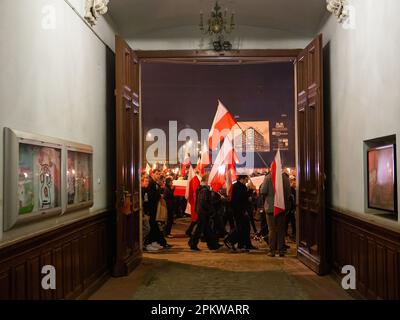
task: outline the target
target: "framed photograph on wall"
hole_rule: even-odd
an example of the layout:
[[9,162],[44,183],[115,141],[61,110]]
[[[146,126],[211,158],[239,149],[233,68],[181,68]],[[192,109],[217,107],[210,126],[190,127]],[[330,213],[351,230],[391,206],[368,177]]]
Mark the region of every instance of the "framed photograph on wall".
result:
[[396,144],[389,144],[369,148],[367,151],[367,171],[368,199],[368,208],[374,209],[397,214],[398,207],[397,196],[396,149]]
[[79,144],[73,144],[69,143],[66,148],[67,157],[66,164],[66,175],[65,179],[66,187],[66,208],[65,212],[68,212],[93,206],[93,150],[91,146]]
[[16,225],[49,216],[60,214],[62,210],[63,158],[63,146],[61,141],[47,137],[25,133],[7,128],[5,128],[5,137],[4,204],[4,230],[7,231]]

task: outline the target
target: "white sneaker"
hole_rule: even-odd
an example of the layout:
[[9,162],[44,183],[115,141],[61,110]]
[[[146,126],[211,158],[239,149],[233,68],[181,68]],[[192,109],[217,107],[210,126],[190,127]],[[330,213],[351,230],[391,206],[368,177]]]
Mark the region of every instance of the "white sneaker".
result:
[[159,249],[155,247],[150,244],[148,244],[147,246],[146,244],[145,250],[149,252],[155,252],[159,251]]
[[154,242],[150,244],[152,245],[150,246],[152,246],[158,249],[163,249],[163,248],[159,243],[155,242]]

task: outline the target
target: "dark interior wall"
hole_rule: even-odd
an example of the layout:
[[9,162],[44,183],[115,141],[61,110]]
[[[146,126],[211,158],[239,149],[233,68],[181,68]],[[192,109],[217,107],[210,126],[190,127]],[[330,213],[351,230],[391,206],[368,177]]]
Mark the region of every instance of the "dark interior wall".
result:
[[[173,120],[178,121],[178,130],[185,128],[191,128],[197,131],[200,136],[200,129],[210,129],[216,111],[218,98],[239,121],[270,121],[270,138],[272,128],[276,122],[284,122],[289,129],[289,151],[282,152],[283,161],[285,166],[295,167],[295,128],[294,105],[294,69],[292,63],[277,63],[250,65],[200,65],[157,63],[142,63],[142,85],[143,129],[144,133],[153,128],[159,128],[168,132],[168,121]],[[263,157],[269,164],[273,159],[275,152],[263,153]],[[261,162],[255,156],[256,166],[262,166]]]

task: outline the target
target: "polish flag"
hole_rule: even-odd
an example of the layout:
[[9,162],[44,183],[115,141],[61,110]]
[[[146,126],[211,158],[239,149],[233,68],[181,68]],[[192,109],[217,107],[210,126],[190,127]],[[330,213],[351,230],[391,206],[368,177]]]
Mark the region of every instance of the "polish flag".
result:
[[185,212],[191,215],[192,219],[192,221],[197,221],[198,217],[198,216],[195,210],[196,198],[196,192],[200,184],[200,180],[196,174],[192,166],[190,166],[189,172],[186,189],[185,197],[187,200],[187,206]]
[[209,151],[208,147],[206,142],[204,142],[202,150],[200,162],[198,166],[199,172],[202,175],[204,175],[205,167],[207,167],[211,162]]
[[[218,154],[213,166],[210,174],[208,183],[215,192],[218,192],[226,184],[227,178],[226,180],[227,172],[235,169],[238,158],[231,142],[229,135],[225,140]],[[232,172],[229,172],[230,176],[232,178]]]
[[219,144],[228,134],[232,128],[236,123],[236,122],[232,115],[228,111],[224,105],[218,100],[218,106],[209,135],[209,147],[213,150],[217,148]]
[[185,176],[186,174],[186,170],[187,166],[191,164],[189,154],[186,153],[185,156],[184,160],[182,164],[181,173],[182,176]]
[[236,168],[234,165],[233,167],[227,170],[226,171],[225,178],[226,192],[229,199],[231,199],[232,193],[233,182],[237,180]]
[[274,216],[276,216],[284,212],[285,210],[285,204],[284,193],[282,173],[282,169],[280,151],[279,148],[273,162],[271,166],[271,174],[272,182],[274,189]]

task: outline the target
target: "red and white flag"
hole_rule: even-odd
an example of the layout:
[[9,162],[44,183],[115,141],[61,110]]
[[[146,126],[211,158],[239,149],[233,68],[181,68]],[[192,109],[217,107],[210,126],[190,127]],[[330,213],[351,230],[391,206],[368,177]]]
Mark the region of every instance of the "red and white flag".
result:
[[284,188],[283,186],[282,169],[280,152],[279,148],[277,152],[277,153],[273,162],[272,161],[271,170],[271,174],[272,182],[274,189],[274,216],[276,216],[284,212],[285,210]]
[[196,196],[196,192],[200,184],[200,180],[196,174],[195,173],[192,166],[190,166],[189,172],[186,189],[185,197],[187,200],[187,206],[185,212],[191,215],[192,219],[192,221],[197,221],[198,217],[196,211],[195,212]]
[[221,141],[226,137],[232,128],[236,123],[236,122],[232,115],[228,111],[224,105],[218,100],[218,106],[209,135],[209,146],[211,150],[216,149]]
[[226,193],[229,198],[230,200],[232,195],[233,182],[237,180],[237,177],[236,168],[234,165],[233,167],[227,170],[226,171],[225,177]]
[[208,147],[206,142],[204,142],[201,154],[201,158],[198,167],[199,173],[202,175],[204,175],[205,167],[206,167],[211,163],[209,151]]
[[238,162],[238,158],[235,151],[230,139],[229,135],[225,140],[218,154],[210,173],[209,179],[208,183],[215,192],[217,192],[226,184],[227,178],[226,180],[227,171],[230,171],[230,179],[234,178],[233,177],[232,172],[235,172],[236,164]]

